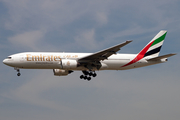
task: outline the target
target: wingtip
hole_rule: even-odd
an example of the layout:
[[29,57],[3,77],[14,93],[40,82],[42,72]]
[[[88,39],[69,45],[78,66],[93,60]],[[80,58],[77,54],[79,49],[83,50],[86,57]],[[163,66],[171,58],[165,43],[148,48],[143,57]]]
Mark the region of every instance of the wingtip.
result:
[[126,42],[130,43],[131,42],[134,40],[127,40]]
[[170,53],[173,55],[177,55],[177,53]]

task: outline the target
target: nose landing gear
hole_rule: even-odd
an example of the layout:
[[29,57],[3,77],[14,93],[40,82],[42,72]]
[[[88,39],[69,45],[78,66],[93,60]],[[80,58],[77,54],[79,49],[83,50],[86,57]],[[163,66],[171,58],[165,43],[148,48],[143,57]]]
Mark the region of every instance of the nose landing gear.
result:
[[15,68],[14,68],[18,73],[17,72],[17,76],[20,76],[21,75],[20,70],[21,69]]
[[94,77],[98,76],[97,75],[95,72],[89,71],[91,72],[87,71],[82,71],[84,75],[82,75],[81,74],[80,79],[82,79],[90,81],[91,80],[91,76]]
[[20,76],[21,74],[22,73],[17,73],[17,76]]

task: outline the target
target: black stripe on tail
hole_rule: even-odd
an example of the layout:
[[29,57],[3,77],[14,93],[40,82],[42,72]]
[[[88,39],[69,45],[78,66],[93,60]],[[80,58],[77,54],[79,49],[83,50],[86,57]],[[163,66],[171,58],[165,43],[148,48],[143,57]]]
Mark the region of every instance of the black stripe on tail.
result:
[[159,52],[160,52],[160,50],[162,46],[159,46],[159,47],[147,52],[144,56],[145,57],[150,55],[155,54]]

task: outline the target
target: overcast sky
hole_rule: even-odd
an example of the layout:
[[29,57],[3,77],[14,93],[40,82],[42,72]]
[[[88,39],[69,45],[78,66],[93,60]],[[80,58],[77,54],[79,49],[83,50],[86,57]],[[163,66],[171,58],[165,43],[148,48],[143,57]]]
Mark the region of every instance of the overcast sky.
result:
[[176,120],[180,119],[180,66],[179,62],[180,46],[180,41],[179,37],[180,33],[180,0],[86,0],[0,0],[0,59],[1,61],[9,55],[21,52],[32,51],[65,52],[95,52],[120,43],[126,40],[132,40],[134,41],[121,49],[118,53],[137,53],[161,30],[167,30],[168,32],[160,54],[161,55],[172,53],[179,53],[175,56],[171,57],[167,63],[136,69],[123,71],[101,71],[97,72],[98,76],[89,82],[78,78],[83,72],[75,72],[65,77],[60,77],[54,76],[52,70],[21,70],[21,77],[16,77],[16,71],[12,68],[7,66],[0,62],[0,119],[5,120],[97,120]]

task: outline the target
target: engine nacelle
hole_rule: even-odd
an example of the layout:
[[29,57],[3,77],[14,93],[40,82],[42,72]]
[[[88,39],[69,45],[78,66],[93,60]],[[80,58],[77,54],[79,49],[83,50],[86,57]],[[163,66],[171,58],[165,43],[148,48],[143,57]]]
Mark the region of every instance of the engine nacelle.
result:
[[55,76],[66,76],[72,72],[74,71],[69,70],[55,69],[53,69],[53,72]]
[[64,69],[71,69],[76,68],[78,63],[77,62],[76,60],[66,59],[62,59],[61,62],[61,68]]

